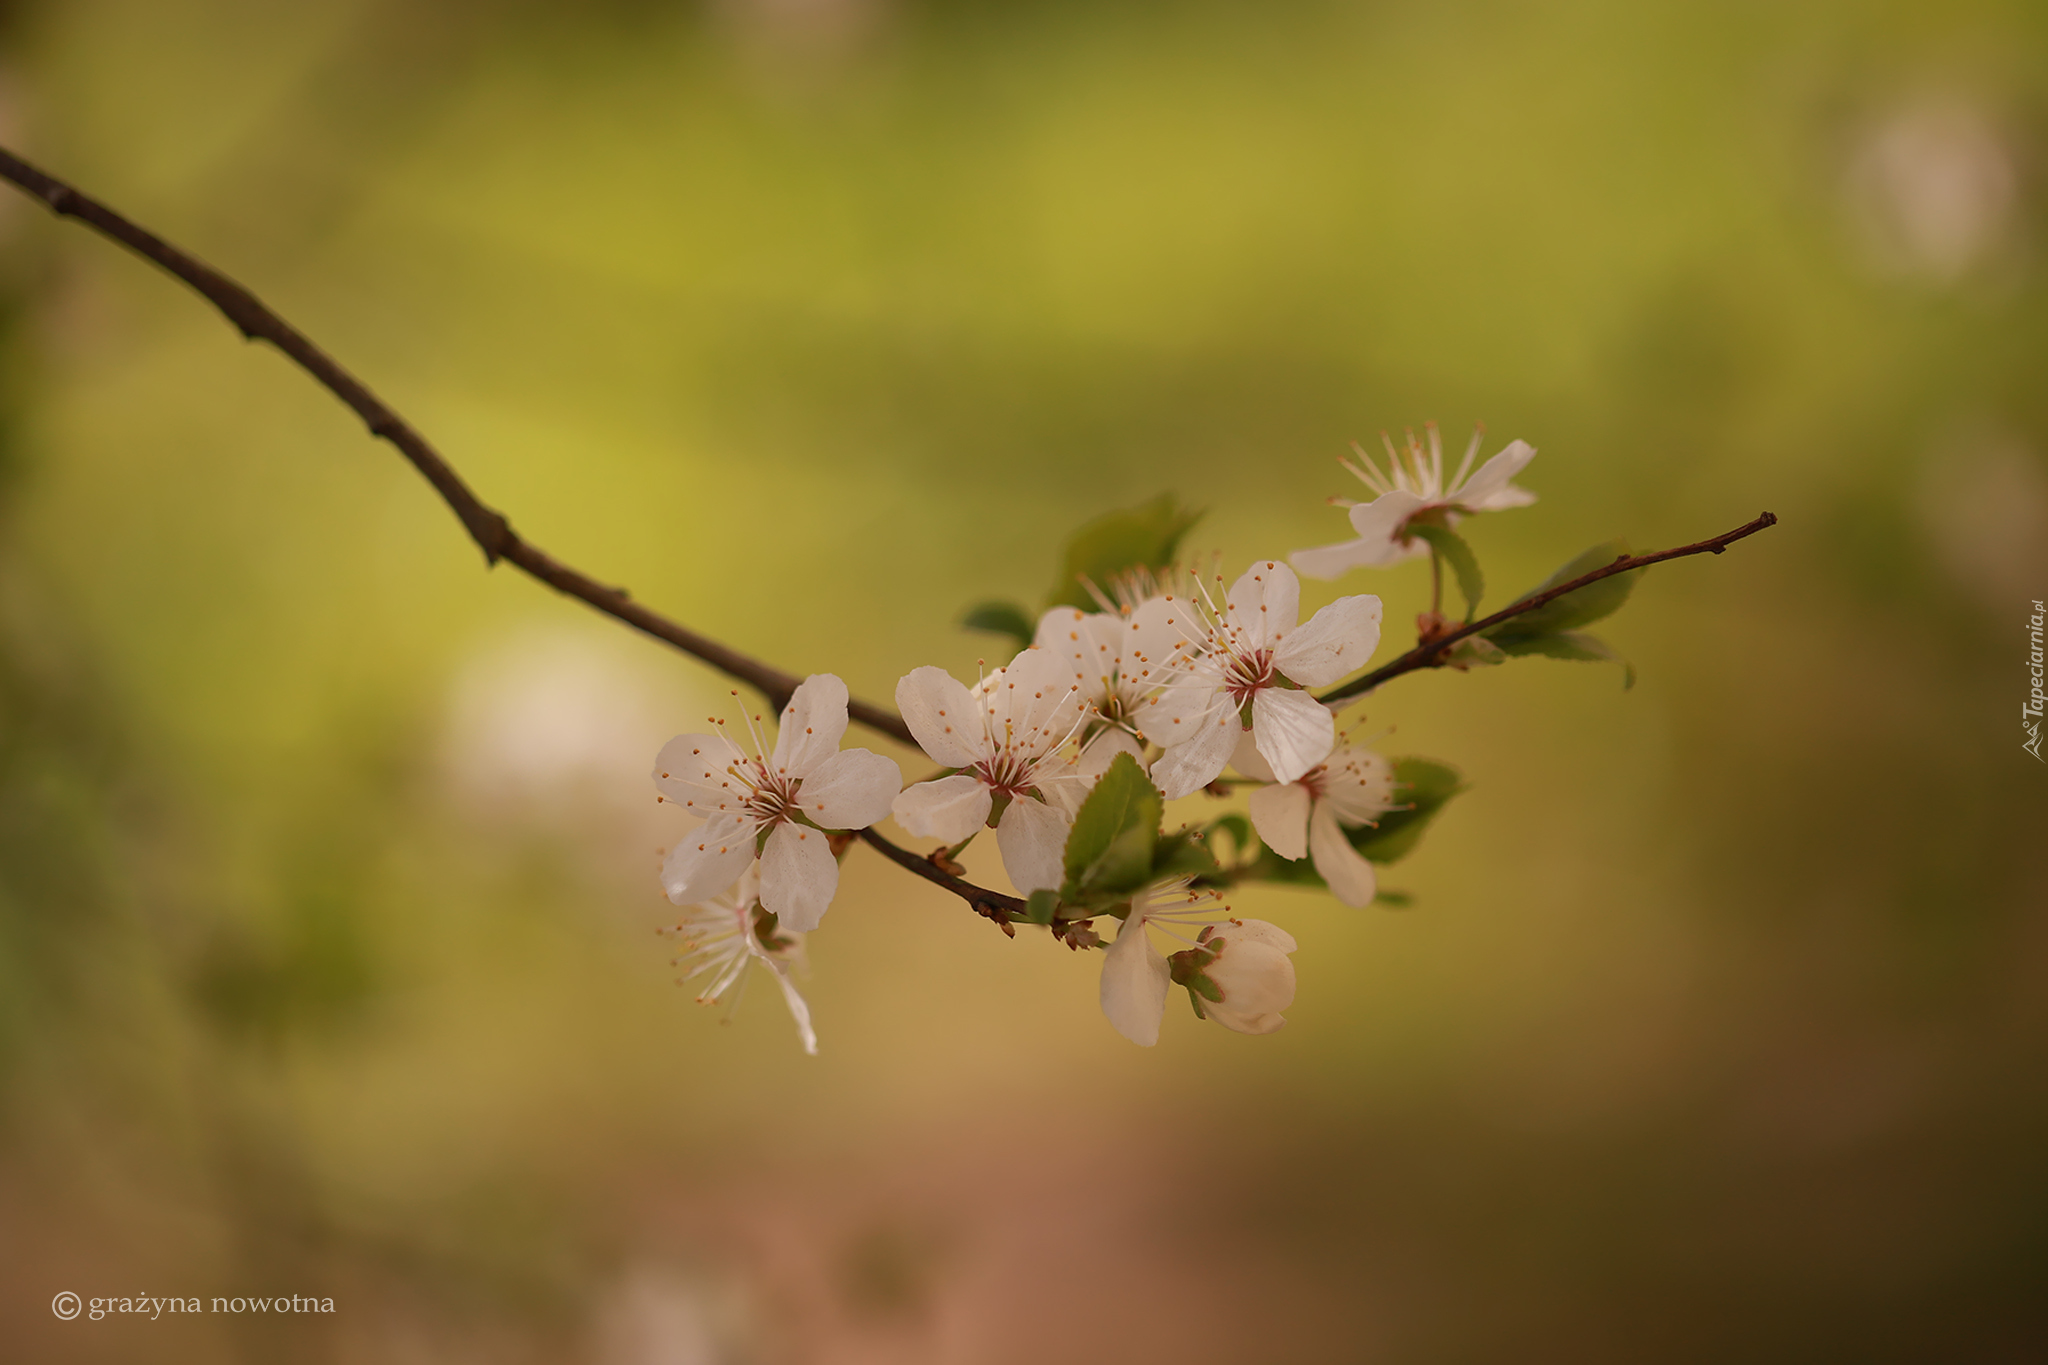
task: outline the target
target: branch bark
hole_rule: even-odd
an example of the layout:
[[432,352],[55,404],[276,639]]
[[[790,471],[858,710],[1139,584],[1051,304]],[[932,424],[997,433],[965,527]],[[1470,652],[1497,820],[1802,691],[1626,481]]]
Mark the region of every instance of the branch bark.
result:
[[[456,515],[491,566],[504,559],[553,588],[678,649],[761,692],[780,711],[802,679],[727,647],[631,600],[626,590],[604,585],[546,553],[516,533],[505,516],[482,501],[424,436],[344,367],[242,285],[57,178],[0,147],[0,176],[43,202],[56,215],[77,219],[183,281],[214,305],[247,339],[268,341],[359,416],[373,436],[391,442],[428,481]],[[895,711],[856,699],[849,703],[849,718],[907,745],[916,742]]]
[[1605,566],[1517,602],[1493,614],[1421,643],[1395,660],[1316,698],[1326,705],[1368,693],[1391,678],[1416,670],[1442,666],[1444,653],[1460,641],[1544,605],[1601,579],[1664,561],[1702,553],[1721,554],[1728,545],[1778,523],[1777,515],[1766,511],[1753,521],[1716,537],[1674,549],[1633,556],[1622,556]]

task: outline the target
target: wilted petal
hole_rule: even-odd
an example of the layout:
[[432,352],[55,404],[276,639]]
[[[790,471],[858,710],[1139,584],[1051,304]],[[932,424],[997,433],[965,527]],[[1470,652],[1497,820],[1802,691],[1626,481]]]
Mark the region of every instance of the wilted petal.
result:
[[854,830],[866,828],[887,816],[902,784],[900,771],[892,760],[863,749],[840,750],[822,761],[803,782],[797,798],[805,814],[815,823],[827,829]]
[[965,767],[990,754],[979,708],[966,687],[936,666],[923,666],[902,677],[896,688],[896,703],[909,729],[927,755],[944,767]]
[[1324,687],[1365,664],[1375,650],[1380,637],[1382,602],[1374,594],[1343,597],[1322,607],[1308,622],[1287,633],[1275,646],[1274,663],[1281,674],[1304,687]]
[[837,751],[847,726],[848,689],[842,680],[833,674],[814,674],[799,685],[781,714],[778,735],[769,767],[775,771],[799,778],[806,776]]
[[1135,915],[1126,920],[1116,939],[1106,951],[1100,985],[1100,998],[1103,1012],[1118,1032],[1134,1043],[1148,1047],[1156,1044],[1171,981],[1171,971],[1166,961],[1147,940],[1141,916]]
[[1330,711],[1306,692],[1274,687],[1261,688],[1253,697],[1253,728],[1257,750],[1270,764],[1277,781],[1294,782],[1323,761],[1335,746],[1335,721]]
[[671,850],[662,870],[662,886],[673,904],[693,904],[710,899],[734,885],[752,861],[755,853],[755,824],[730,811],[717,816],[680,838]]
[[1048,804],[1026,797],[1013,799],[998,822],[997,838],[1006,873],[1017,888],[1027,896],[1034,890],[1059,888],[1064,876],[1063,853],[1070,826],[1069,818]]
[[1370,905],[1376,894],[1376,873],[1371,863],[1348,841],[1330,802],[1317,802],[1309,823],[1309,844],[1314,866],[1339,901],[1354,908]]
[[1460,488],[1452,491],[1449,499],[1473,511],[1503,510],[1534,503],[1536,494],[1512,485],[1508,482],[1534,458],[1537,450],[1524,441],[1515,440],[1489,460]]
[[1254,562],[1231,587],[1228,599],[1228,621],[1242,631],[1243,648],[1262,648],[1279,635],[1292,630],[1298,622],[1299,598],[1299,581],[1292,569],[1275,559]]
[[[1242,728],[1234,711],[1218,706],[1187,741],[1167,748],[1150,769],[1153,781],[1166,799],[1176,799],[1201,789],[1220,775],[1232,752]],[[1271,688],[1258,694],[1263,697]]]
[[916,784],[904,789],[894,800],[891,809],[895,819],[906,831],[919,838],[938,838],[949,844],[957,843],[984,826],[992,806],[991,790],[977,778],[963,773],[944,778]]
[[761,854],[760,906],[776,915],[779,923],[795,932],[806,933],[816,928],[836,891],[840,869],[828,846],[825,832],[785,821],[772,831]]
[[688,815],[703,819],[737,808],[745,799],[748,789],[729,773],[729,767],[746,759],[745,753],[722,735],[688,734],[670,739],[659,752],[653,774],[656,787]]
[[1307,788],[1297,783],[1262,787],[1252,792],[1248,800],[1250,819],[1261,840],[1280,857],[1296,861],[1306,854],[1311,796]]

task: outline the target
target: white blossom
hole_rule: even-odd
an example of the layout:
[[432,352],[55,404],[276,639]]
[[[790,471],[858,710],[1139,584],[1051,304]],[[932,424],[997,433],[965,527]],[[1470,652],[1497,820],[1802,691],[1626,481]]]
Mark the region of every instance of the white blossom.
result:
[[773,752],[762,757],[760,734],[752,733],[756,752],[751,755],[723,733],[681,735],[668,742],[659,753],[653,777],[663,797],[704,822],[676,842],[662,869],[663,886],[672,903],[699,903],[734,885],[760,852],[760,901],[787,929],[802,933],[816,928],[836,891],[839,869],[824,831],[862,829],[884,817],[901,786],[901,774],[891,760],[866,750],[838,748],[847,725],[848,688],[837,676],[819,673],[804,680],[782,713]]
[[[785,928],[759,904],[760,864],[749,865],[734,887],[714,899],[693,905],[671,932],[680,937],[683,952],[676,960],[681,982],[706,979],[697,997],[699,1004],[714,1004],[733,990],[744,993],[748,964],[760,963],[775,980],[796,1023],[806,1053],[817,1055],[817,1039],[807,1003],[792,981],[792,971],[802,960],[803,934]],[[736,1010],[741,994],[733,994],[733,1006]]]
[[893,803],[894,818],[913,835],[958,844],[987,824],[999,798],[1004,804],[996,826],[998,844],[1009,879],[1023,892],[1058,887],[1064,879],[1063,852],[1073,816],[1089,787],[1063,751],[1090,713],[1074,681],[1072,664],[1050,649],[1028,648],[970,689],[940,668],[926,665],[903,677],[896,690],[896,703],[914,737],[931,760],[959,772],[905,788]]
[[1338,900],[1355,908],[1370,905],[1376,893],[1376,876],[1372,864],[1352,846],[1343,829],[1375,823],[1377,817],[1392,808],[1393,774],[1390,762],[1373,750],[1348,746],[1334,750],[1327,760],[1291,783],[1276,783],[1273,772],[1253,745],[1241,742],[1231,764],[1245,775],[1269,784],[1253,791],[1248,800],[1250,820],[1265,844],[1281,857],[1296,861],[1306,854]]
[[1182,877],[1156,883],[1135,896],[1118,935],[1106,951],[1100,983],[1100,1004],[1110,1023],[1129,1040],[1142,1046],[1155,1046],[1172,980],[1167,960],[1152,943],[1147,930],[1157,930],[1190,945],[1196,943],[1182,930],[1223,920],[1228,913],[1215,894],[1189,891],[1191,879]]
[[1077,693],[1094,712],[1077,767],[1081,776],[1092,781],[1100,776],[1118,753],[1128,753],[1145,767],[1143,719],[1162,685],[1173,679],[1195,649],[1179,622],[1188,615],[1185,596],[1153,595],[1108,612],[1086,613],[1071,607],[1052,608],[1039,621],[1034,645],[1071,663]]
[[1247,726],[1257,748],[1281,781],[1293,781],[1322,761],[1336,744],[1333,714],[1304,689],[1332,684],[1368,661],[1379,641],[1382,606],[1377,595],[1346,596],[1321,608],[1307,623],[1299,623],[1299,581],[1289,566],[1269,559],[1254,563],[1230,589],[1222,609],[1206,596],[1184,604],[1188,609],[1174,622],[1191,646],[1168,685],[1139,718],[1144,734],[1166,750],[1150,770],[1154,781],[1169,800],[1190,794],[1215,780],[1229,760]]
[[1426,423],[1427,453],[1411,431],[1406,434],[1405,452],[1397,452],[1390,438],[1382,434],[1389,464],[1384,473],[1359,444],[1352,445],[1359,462],[1341,461],[1376,496],[1368,503],[1332,499],[1347,508],[1357,539],[1295,553],[1290,560],[1303,575],[1328,580],[1356,567],[1383,567],[1430,552],[1427,543],[1411,533],[1418,519],[1434,514],[1453,527],[1463,515],[1529,505],[1536,495],[1509,482],[1536,456],[1535,448],[1516,439],[1467,477],[1484,432],[1476,430],[1463,459],[1447,485],[1444,479],[1441,439],[1436,423]]

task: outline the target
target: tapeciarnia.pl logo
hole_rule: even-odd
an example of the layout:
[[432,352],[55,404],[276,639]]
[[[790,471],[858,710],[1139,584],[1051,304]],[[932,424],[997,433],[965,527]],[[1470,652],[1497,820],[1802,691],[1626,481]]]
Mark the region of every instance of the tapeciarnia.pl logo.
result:
[[2023,706],[2022,723],[2027,736],[2022,748],[2039,761],[2045,761],[2041,752],[2041,726],[2044,709],[2044,663],[2043,640],[2044,601],[2035,599],[2029,628],[2030,646],[2028,665],[2031,676],[2030,696]]

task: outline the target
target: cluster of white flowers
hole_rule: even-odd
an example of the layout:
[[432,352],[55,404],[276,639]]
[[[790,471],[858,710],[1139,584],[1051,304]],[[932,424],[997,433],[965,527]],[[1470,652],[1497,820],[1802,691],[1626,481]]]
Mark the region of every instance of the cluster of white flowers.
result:
[[[721,732],[679,736],[660,751],[655,777],[662,796],[702,822],[675,844],[662,872],[669,899],[698,908],[679,930],[690,940],[689,974],[711,976],[705,1000],[724,995],[756,960],[776,976],[810,1050],[816,1050],[807,1008],[789,979],[804,933],[816,928],[837,887],[837,849],[827,832],[858,831],[890,814],[910,835],[943,843],[934,859],[943,866],[984,828],[993,828],[1006,875],[1024,896],[1068,887],[1067,848],[1076,817],[1111,764],[1127,754],[1166,801],[1226,785],[1249,788],[1248,815],[1263,845],[1282,860],[1311,859],[1317,875],[1345,905],[1366,906],[1376,895],[1375,871],[1347,834],[1398,808],[1392,765],[1376,751],[1341,743],[1333,710],[1311,694],[1363,668],[1379,644],[1383,604],[1376,595],[1343,596],[1301,622],[1299,579],[1286,562],[1254,562],[1224,591],[1192,576],[1137,574],[1097,613],[1059,606],[1041,617],[1032,643],[970,687],[936,666],[916,668],[897,683],[895,701],[912,736],[943,773],[904,788],[894,762],[863,750],[838,748],[847,723],[847,688],[831,674],[809,677],[785,708],[771,754],[754,728],[752,754]],[[1197,877],[1164,877],[1109,908],[1060,905],[1064,924],[1121,921],[1104,955],[1100,1002],[1111,1023],[1134,1043],[1155,1043],[1171,985],[1185,986],[1197,1014],[1236,1031],[1261,1035],[1279,1028],[1294,995],[1293,938],[1270,923],[1236,918]],[[1320,577],[1425,552],[1412,527],[1533,500],[1509,482],[1535,452],[1515,441],[1468,478],[1478,439],[1447,486],[1438,434],[1429,427],[1427,451],[1410,435],[1405,459],[1389,444],[1390,474],[1362,455],[1352,471],[1378,495],[1370,504],[1347,504],[1358,540],[1293,556],[1302,571]],[[1154,945],[1155,932],[1187,944],[1169,957]]]

